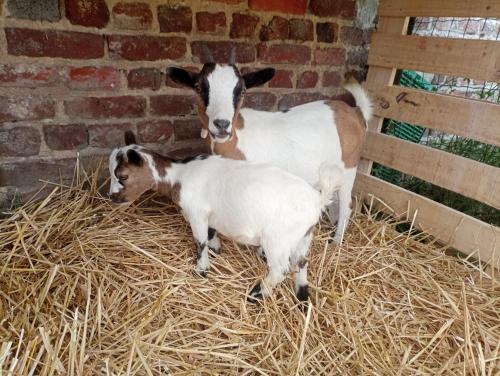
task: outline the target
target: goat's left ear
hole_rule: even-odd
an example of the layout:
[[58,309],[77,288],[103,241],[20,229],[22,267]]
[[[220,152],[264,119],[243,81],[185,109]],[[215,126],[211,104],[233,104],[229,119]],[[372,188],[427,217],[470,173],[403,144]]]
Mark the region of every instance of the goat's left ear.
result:
[[246,88],[250,88],[262,85],[269,81],[274,77],[275,73],[275,68],[266,68],[261,70],[243,75],[243,79],[245,83]]
[[131,149],[127,151],[127,159],[129,163],[139,166],[141,166],[143,162],[143,160],[141,156],[136,150]]
[[133,132],[131,131],[126,131],[124,136],[125,142],[125,143],[127,146],[133,144],[137,144],[136,138]]

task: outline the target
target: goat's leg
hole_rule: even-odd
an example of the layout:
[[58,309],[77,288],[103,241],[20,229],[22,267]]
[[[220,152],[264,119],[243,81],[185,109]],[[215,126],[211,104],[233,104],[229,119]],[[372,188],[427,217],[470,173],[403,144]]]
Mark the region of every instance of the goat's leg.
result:
[[339,191],[339,218],[335,234],[332,240],[334,244],[340,244],[343,237],[344,233],[347,228],[352,210],[352,199],[350,190],[344,190],[343,187]]
[[207,236],[208,241],[207,244],[210,249],[211,250],[215,253],[218,254],[220,253],[221,245],[220,241],[217,235],[216,230],[210,227],[208,229],[208,238]]
[[198,245],[197,256],[197,264],[195,270],[195,272],[202,276],[206,276],[209,269],[208,244],[208,221],[202,215],[191,213],[193,214],[187,214],[187,217],[190,224],[192,230],[193,236]]
[[313,236],[313,234],[311,233],[304,236],[299,242],[293,254],[292,261],[295,265],[297,272],[295,276],[295,292],[297,297],[299,301],[307,301],[309,296],[308,288],[307,271],[308,264],[307,255],[308,255]]
[[336,231],[332,241],[337,244],[340,243],[347,228],[352,211],[352,199],[351,195],[354,182],[356,175],[356,168],[353,168],[346,171],[345,176],[346,181],[340,188],[338,191],[339,205],[338,219]]
[[264,279],[255,285],[251,291],[249,300],[254,302],[255,300],[272,295],[272,290],[276,285],[284,280],[285,274],[289,268],[289,264],[288,257],[282,257],[286,253],[279,249],[275,249],[271,247],[267,247],[268,250],[267,255],[268,273]]
[[334,192],[332,199],[332,201],[328,206],[327,210],[327,214],[332,225],[334,225],[338,223],[339,215],[339,203],[338,192]]

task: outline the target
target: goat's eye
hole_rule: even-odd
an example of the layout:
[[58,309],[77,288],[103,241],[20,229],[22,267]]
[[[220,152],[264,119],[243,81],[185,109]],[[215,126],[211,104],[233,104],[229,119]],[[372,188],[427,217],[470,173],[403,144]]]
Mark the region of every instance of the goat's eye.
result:
[[197,85],[196,87],[195,85],[195,90],[199,95],[201,92],[201,87]]
[[127,180],[128,178],[128,176],[126,175],[120,175],[122,176],[118,176],[118,179],[120,183]]

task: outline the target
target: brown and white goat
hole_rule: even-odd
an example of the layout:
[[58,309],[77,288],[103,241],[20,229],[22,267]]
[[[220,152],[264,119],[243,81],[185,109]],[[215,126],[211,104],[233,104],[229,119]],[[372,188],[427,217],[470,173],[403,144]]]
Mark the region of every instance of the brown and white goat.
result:
[[365,137],[366,123],[372,116],[372,105],[366,93],[357,82],[343,86],[354,96],[358,107],[352,107],[341,101],[318,101],[297,106],[285,111],[275,112],[259,111],[247,108],[240,109],[245,90],[265,83],[273,77],[274,69],[269,68],[242,75],[234,64],[223,65],[210,62],[205,64],[199,73],[193,73],[180,68],[170,68],[167,73],[173,81],[195,90],[199,98],[199,116],[203,124],[202,137],[209,137],[210,146],[213,153],[230,158],[273,164],[300,177],[318,189],[320,182],[320,165],[327,164],[336,166],[344,172],[341,187],[327,211],[332,222],[338,225],[333,241],[337,243],[341,241],[351,213],[351,193],[362,148]]
[[334,166],[322,165],[321,194],[300,178],[274,166],[213,156],[204,156],[188,160],[176,161],[162,156],[135,144],[135,136],[130,132],[126,132],[126,146],[113,150],[108,162],[111,177],[110,196],[115,203],[127,203],[135,200],[144,192],[151,189],[170,196],[180,207],[192,230],[193,235],[199,246],[196,271],[204,276],[209,268],[208,248],[219,251],[220,244],[216,231],[240,243],[259,246],[264,250],[269,270],[263,282],[256,285],[250,294],[252,298],[269,295],[273,287],[285,278],[285,273],[292,267],[297,271],[295,283],[296,293],[299,300],[308,300],[307,256],[312,238],[312,231],[325,205],[330,202],[330,197],[338,187],[342,172]]

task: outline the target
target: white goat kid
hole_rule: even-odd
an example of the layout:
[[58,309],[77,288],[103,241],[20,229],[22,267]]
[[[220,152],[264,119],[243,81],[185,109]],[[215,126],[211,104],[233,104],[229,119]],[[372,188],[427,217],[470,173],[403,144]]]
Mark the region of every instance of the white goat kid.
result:
[[321,194],[303,180],[274,166],[222,158],[218,156],[204,156],[188,160],[174,161],[135,144],[135,136],[130,132],[126,132],[126,146],[115,150],[110,154],[109,165],[111,177],[110,196],[115,203],[124,203],[133,201],[146,191],[151,189],[170,196],[180,207],[192,230],[193,235],[199,246],[196,271],[204,276],[209,268],[208,248],[219,251],[220,243],[216,235],[216,231],[243,244],[260,246],[264,249],[269,270],[263,282],[256,285],[250,294],[252,298],[270,295],[273,287],[285,278],[285,274],[291,267],[297,270],[295,285],[298,300],[308,300],[307,257],[315,225],[318,221],[323,207],[327,204],[334,190],[339,188],[336,184],[342,180],[342,171],[334,167],[322,166],[324,178],[321,182]]
[[319,101],[297,106],[281,112],[271,112],[240,108],[245,90],[265,83],[273,77],[274,69],[269,68],[242,75],[234,64],[222,65],[209,62],[204,65],[200,73],[192,73],[180,68],[169,68],[168,73],[172,80],[187,87],[193,88],[199,95],[198,112],[203,125],[201,137],[208,137],[212,152],[230,158],[267,163],[277,166],[302,178],[316,188],[320,187],[319,167],[325,164],[339,167],[344,173],[343,183],[329,208],[329,216],[332,223],[339,223],[333,240],[338,243],[342,237],[351,213],[351,193],[366,131],[366,122],[372,117],[372,105],[366,93],[358,83],[351,83],[344,86],[355,98],[358,107],[352,107],[341,101]]

